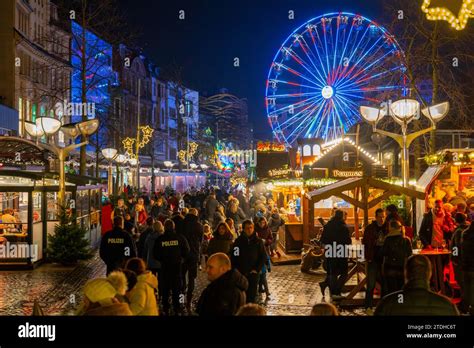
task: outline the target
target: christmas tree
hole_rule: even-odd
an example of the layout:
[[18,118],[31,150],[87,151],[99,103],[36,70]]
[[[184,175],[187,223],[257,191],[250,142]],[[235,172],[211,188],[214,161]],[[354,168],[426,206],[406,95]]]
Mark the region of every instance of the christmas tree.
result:
[[77,223],[76,216],[64,208],[61,208],[59,215],[59,223],[55,227],[55,234],[49,237],[49,239],[47,251],[49,260],[55,262],[65,265],[74,265],[80,260],[87,260],[93,256],[89,243],[85,238],[86,230]]

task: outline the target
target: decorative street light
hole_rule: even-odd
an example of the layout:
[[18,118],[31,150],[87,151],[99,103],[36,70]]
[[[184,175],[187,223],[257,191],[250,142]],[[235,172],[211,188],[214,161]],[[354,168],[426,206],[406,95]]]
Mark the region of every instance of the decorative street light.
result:
[[165,161],[163,162],[165,166],[168,170],[169,175],[172,181],[172,185],[174,189],[174,176],[171,175],[171,171],[173,167],[175,164],[173,162],[169,161]]
[[[381,108],[362,106],[360,108],[360,112],[363,118],[373,126],[374,132],[390,137],[398,143],[402,150],[402,168],[403,186],[408,188],[409,182],[409,148],[413,141],[420,136],[436,129],[436,123],[440,122],[447,114],[449,110],[449,102],[445,102],[422,109],[422,113],[431,121],[432,126],[428,128],[408,134],[407,133],[409,123],[420,113],[420,103],[412,99],[402,99],[390,104],[389,110],[387,107]],[[401,126],[402,130],[402,134],[393,133],[377,129],[377,124],[384,116],[389,114]]]
[[125,156],[126,155],[120,154],[116,156],[115,160],[117,167],[117,184],[118,190],[116,191],[120,194],[122,192],[123,184],[123,169],[120,167],[127,162],[127,157]]
[[[25,122],[25,129],[31,136],[36,138],[37,142],[44,135],[48,137],[57,133],[60,129],[74,140],[77,136],[81,134],[86,138],[96,132],[99,126],[99,120],[93,119],[84,122],[68,124],[61,126],[61,121],[55,118],[49,117],[37,117],[35,123]],[[42,147],[54,153],[58,157],[59,163],[59,182],[58,203],[60,207],[64,207],[66,187],[65,168],[65,159],[72,151],[88,144],[88,140],[77,144],[75,143],[65,147],[59,147],[59,146],[46,143],[41,143]]]
[[106,148],[101,150],[102,154],[104,157],[108,162],[108,190],[109,198],[112,194],[113,190],[113,183],[112,162],[117,156],[118,151],[116,149],[112,148]]

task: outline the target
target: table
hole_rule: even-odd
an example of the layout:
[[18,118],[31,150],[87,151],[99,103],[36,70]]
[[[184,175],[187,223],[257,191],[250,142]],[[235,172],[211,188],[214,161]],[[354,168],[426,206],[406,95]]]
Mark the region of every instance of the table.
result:
[[449,255],[452,253],[448,250],[438,250],[436,249],[432,250],[428,250],[422,249],[424,250],[415,249],[412,254],[418,254],[427,256],[430,260],[432,267],[432,279],[435,292],[441,292],[442,294],[446,294],[446,289],[444,283],[444,271],[443,258],[448,257],[445,255]]

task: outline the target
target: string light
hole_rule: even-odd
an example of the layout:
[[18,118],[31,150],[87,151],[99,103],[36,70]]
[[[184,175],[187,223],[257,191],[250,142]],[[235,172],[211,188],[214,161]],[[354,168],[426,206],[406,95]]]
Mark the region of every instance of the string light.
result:
[[443,20],[448,21],[451,26],[457,30],[463,30],[466,26],[469,19],[473,17],[472,13],[474,13],[474,5],[473,0],[464,0],[458,15],[457,17],[448,9],[443,7],[427,8],[431,5],[431,0],[424,0],[421,8],[424,13],[426,13],[426,18],[433,21],[438,20]]

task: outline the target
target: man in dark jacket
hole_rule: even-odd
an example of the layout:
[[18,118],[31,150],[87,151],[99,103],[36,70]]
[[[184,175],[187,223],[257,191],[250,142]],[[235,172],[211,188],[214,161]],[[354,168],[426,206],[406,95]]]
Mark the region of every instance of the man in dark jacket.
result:
[[463,280],[464,288],[462,292],[464,296],[463,302],[466,307],[470,312],[471,315],[474,315],[474,223],[471,223],[470,227],[463,232],[461,240],[461,266],[463,273]]
[[384,234],[385,230],[384,225],[384,221],[385,215],[384,210],[379,208],[375,213],[375,219],[371,224],[366,227],[362,241],[364,248],[364,254],[366,262],[366,268],[367,280],[365,300],[365,308],[368,310],[372,308],[373,300],[373,293],[377,280],[382,284],[382,261],[383,263],[382,249],[384,241]]
[[381,316],[451,316],[460,315],[455,305],[446,297],[435,293],[430,290],[429,284],[432,272],[430,260],[425,256],[420,254],[411,256],[406,262],[405,271],[405,284],[402,290],[393,293],[386,296],[381,300],[376,308],[374,315]]
[[123,218],[119,216],[114,217],[114,228],[110,231],[104,234],[101,241],[100,250],[100,256],[107,267],[106,275],[119,268],[122,268],[125,262],[130,258],[136,257],[137,253],[135,244],[131,236],[127,232],[123,230],[124,222]]
[[191,306],[197,273],[198,265],[200,258],[201,247],[203,239],[203,226],[198,220],[198,211],[192,207],[184,219],[183,226],[183,235],[186,239],[190,248],[190,252],[188,257],[183,266],[183,289],[187,289],[187,307],[189,313],[191,310]]
[[211,283],[205,288],[200,297],[198,302],[196,311],[201,316],[228,316],[235,315],[240,307],[245,304],[245,292],[248,287],[248,281],[237,269],[231,269],[231,262],[228,256],[223,253],[217,253],[208,258],[206,270],[208,275],[208,279]]
[[345,222],[345,213],[341,210],[336,210],[333,217],[324,227],[320,242],[324,244],[325,251],[325,255],[327,262],[327,278],[324,282],[320,283],[321,288],[324,296],[324,289],[328,285],[333,299],[341,299],[341,292],[346,280],[348,273],[348,257],[345,253],[341,256],[338,250],[347,250],[346,246],[352,244],[350,232]]
[[175,226],[173,220],[166,220],[164,226],[165,232],[157,238],[154,247],[154,258],[162,264],[162,277],[159,277],[162,281],[163,296],[162,297],[164,314],[169,315],[169,298],[170,290],[172,293],[172,297],[175,314],[181,314],[181,311],[179,299],[182,287],[181,288],[182,272],[182,263],[188,258],[189,252],[189,246],[186,240],[182,235],[175,232]]
[[145,229],[140,235],[137,245],[138,257],[142,258],[142,259],[146,260],[146,255],[144,254],[144,250],[145,242],[148,236],[153,233],[153,223],[154,221],[152,217],[148,217],[146,221],[146,225]]
[[404,281],[404,266],[406,261],[412,254],[412,249],[410,240],[404,236],[403,228],[397,220],[393,220],[389,222],[389,232],[385,238],[382,249],[383,261],[383,275],[385,283],[382,295],[384,296],[388,294],[402,289]]
[[232,267],[236,269],[248,279],[249,284],[246,295],[247,295],[247,302],[255,303],[256,299],[259,275],[262,269],[267,257],[263,241],[258,237],[254,231],[254,225],[251,220],[247,220],[242,223],[243,232],[235,241],[232,247],[231,253]]
[[182,235],[184,234],[184,219],[183,215],[179,212],[174,212],[172,218],[171,218],[175,225],[175,232]]

